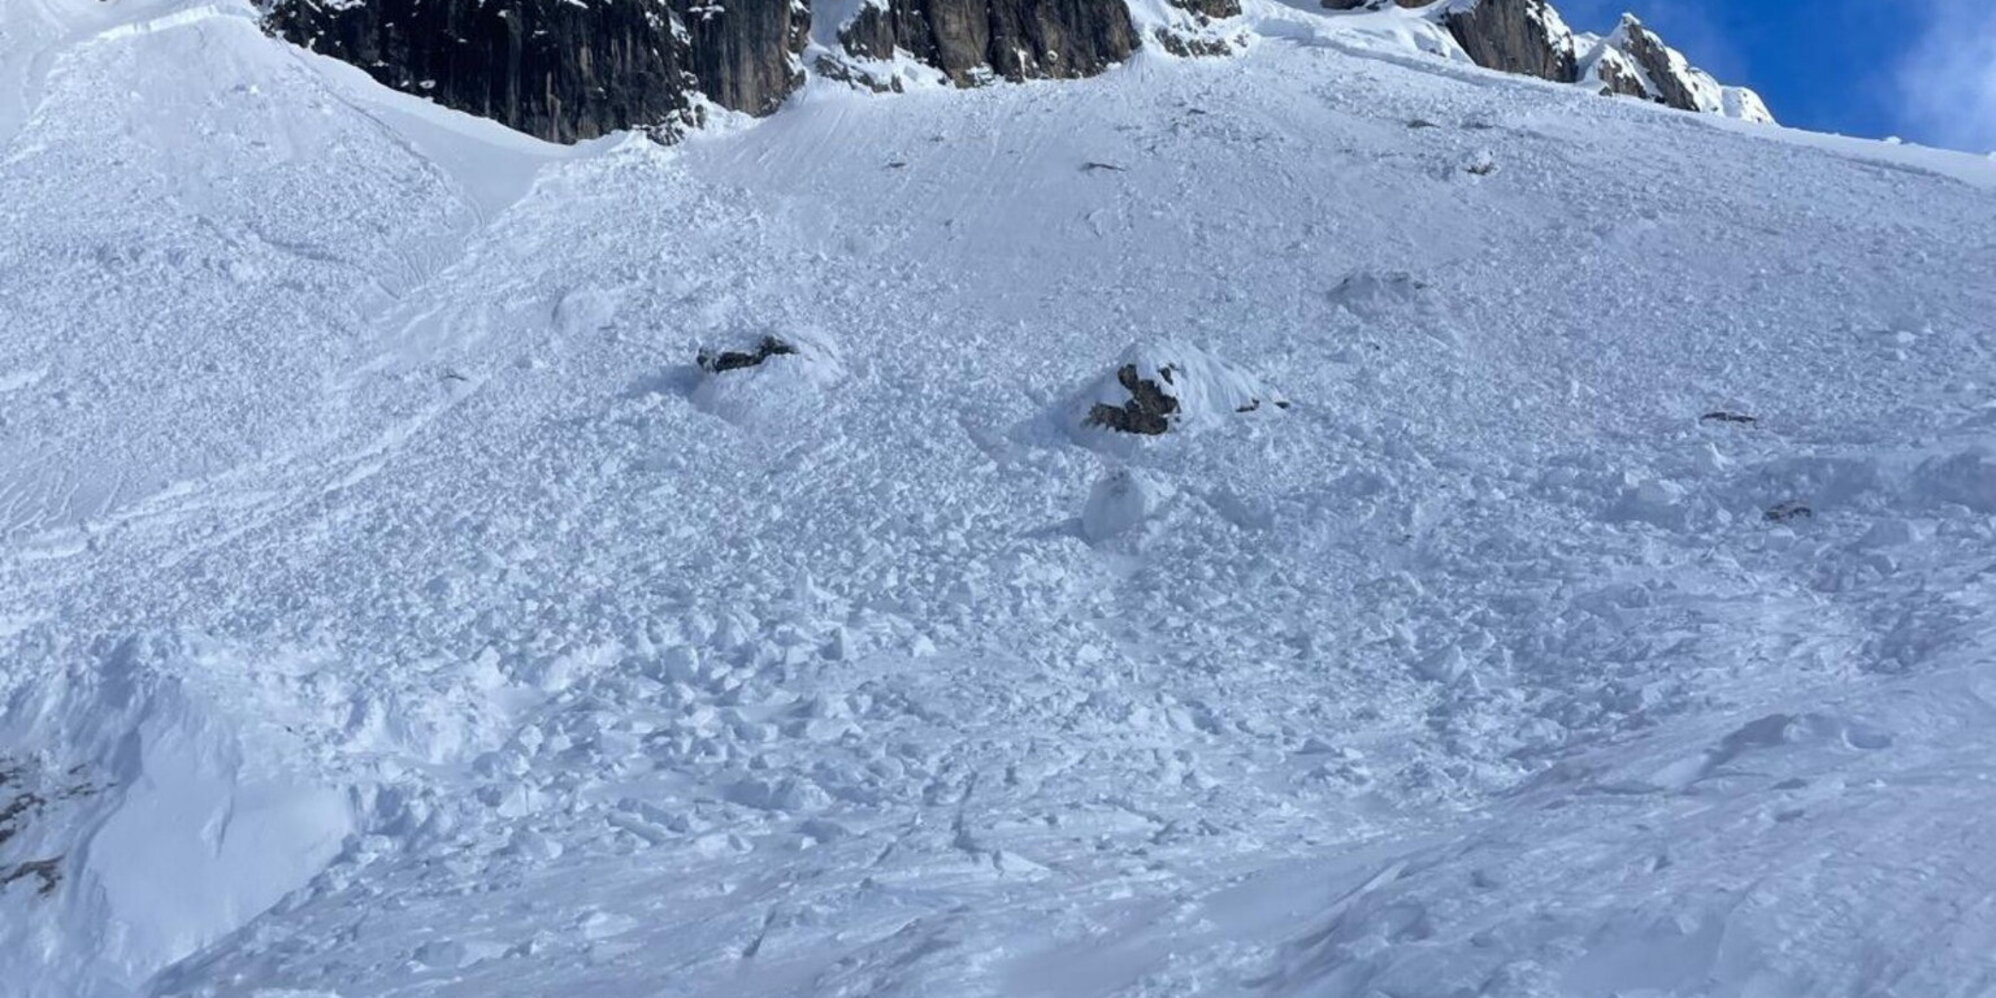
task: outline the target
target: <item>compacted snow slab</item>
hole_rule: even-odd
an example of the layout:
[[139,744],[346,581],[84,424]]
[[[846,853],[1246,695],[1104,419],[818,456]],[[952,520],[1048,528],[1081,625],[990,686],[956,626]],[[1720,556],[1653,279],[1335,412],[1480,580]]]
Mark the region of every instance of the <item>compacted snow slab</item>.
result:
[[218,939],[304,884],[333,859],[357,824],[348,795],[297,767],[296,737],[269,716],[259,717],[230,678],[203,675],[233,665],[226,657],[203,657],[176,641],[132,637],[62,674],[33,680],[11,692],[0,731],[6,840],[11,869],[0,871],[11,907],[0,952],[0,974],[25,996],[118,994],[141,988],[152,973]]

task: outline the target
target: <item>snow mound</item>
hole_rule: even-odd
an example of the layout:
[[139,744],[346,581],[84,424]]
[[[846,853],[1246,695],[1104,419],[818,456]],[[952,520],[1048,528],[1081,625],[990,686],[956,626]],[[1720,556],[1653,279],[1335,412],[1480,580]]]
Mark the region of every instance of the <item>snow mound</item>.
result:
[[1083,443],[1098,441],[1105,432],[1158,436],[1169,431],[1202,429],[1245,414],[1260,414],[1288,409],[1290,402],[1257,375],[1186,343],[1168,341],[1131,346],[1123,355],[1115,368],[1094,380],[1068,404],[1064,421]]
[[844,379],[845,369],[836,346],[823,334],[807,330],[732,336],[722,343],[701,348],[701,376],[690,397],[697,408],[740,426],[773,426],[804,419],[824,404],[824,393]]
[[133,637],[117,643],[100,661],[15,691],[0,725],[0,809],[15,810],[0,858],[0,879],[13,879],[0,894],[0,976],[14,996],[59,998],[127,993],[159,969],[223,937],[310,880],[334,858],[356,821],[346,794],[302,776],[285,762],[298,756],[288,730],[272,731],[180,678],[174,665],[191,664],[181,641]]
[[1169,484],[1151,474],[1136,469],[1118,468],[1109,472],[1093,486],[1081,519],[1082,536],[1091,542],[1100,542],[1135,529],[1154,516],[1176,494]]

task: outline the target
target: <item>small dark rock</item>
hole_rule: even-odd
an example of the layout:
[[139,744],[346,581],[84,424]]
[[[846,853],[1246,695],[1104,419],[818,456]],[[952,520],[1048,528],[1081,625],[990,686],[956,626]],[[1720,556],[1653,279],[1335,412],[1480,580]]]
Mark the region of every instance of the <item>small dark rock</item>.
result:
[[1763,514],[1766,521],[1780,523],[1800,519],[1812,519],[1815,515],[1811,507],[1801,502],[1792,500],[1780,503],[1770,508]]
[[1749,425],[1757,424],[1757,417],[1749,415],[1723,410],[1715,410],[1704,414],[1699,418],[1703,422],[1716,422]]
[[775,356],[792,355],[798,352],[795,347],[773,336],[764,336],[753,351],[726,351],[718,352],[702,349],[697,356],[696,363],[701,370],[711,374],[756,366]]
[[1092,76],[1128,58],[1138,47],[1140,37],[1123,0],[889,0],[885,3],[861,5],[858,15],[839,32],[841,47],[860,59],[887,60],[900,51],[945,73],[959,87],[977,86],[996,77],[1014,81],[1038,78],[1076,78]]

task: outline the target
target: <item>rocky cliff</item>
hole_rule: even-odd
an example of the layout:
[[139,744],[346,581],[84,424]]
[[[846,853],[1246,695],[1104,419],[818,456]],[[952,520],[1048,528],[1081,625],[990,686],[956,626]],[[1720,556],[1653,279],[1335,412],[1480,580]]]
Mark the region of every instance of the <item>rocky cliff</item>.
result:
[[684,0],[504,0],[274,0],[265,7],[268,28],[291,41],[358,66],[383,83],[554,141],[570,142],[621,129],[670,127],[690,119],[696,92],[724,108],[759,114],[775,108],[803,78],[795,57],[808,24],[808,8],[793,0],[727,0],[723,3]]
[[1320,0],[1328,9],[1378,11],[1393,7],[1414,8],[1443,29],[1472,61],[1487,68],[1597,88],[1601,93],[1645,98],[1679,109],[1766,122],[1775,120],[1757,94],[1745,88],[1723,86],[1631,15],[1624,15],[1616,31],[1605,37],[1574,33],[1547,0]]
[[1561,82],[1575,81],[1578,71],[1573,34],[1555,10],[1544,0],[1452,0],[1439,6],[1436,16],[1466,53],[1481,66]]
[[1709,74],[1692,66],[1684,54],[1671,47],[1633,15],[1625,14],[1615,32],[1603,38],[1581,36],[1581,44],[1588,50],[1577,82],[1597,86],[1605,93],[1642,97],[1684,110],[1718,114],[1755,121],[1773,122],[1773,117],[1755,91],[1744,88],[1723,86]]
[[901,52],[939,70],[960,86],[973,84],[994,75],[1008,79],[1089,77],[1128,57],[1140,44],[1125,0],[887,0],[884,5],[866,4],[838,36],[846,50],[860,59],[886,60]]
[[[629,128],[667,136],[698,120],[709,106],[756,115],[771,113],[804,81],[806,52],[823,76],[897,90],[905,66],[960,87],[992,81],[1090,76],[1125,60],[1148,38],[1176,55],[1225,54],[1237,43],[1213,25],[1241,14],[1238,0],[1166,0],[1163,24],[1153,12],[1140,29],[1129,0],[870,0],[843,3],[834,23],[814,24],[809,0],[263,0],[268,29],[292,42],[356,65],[386,84],[554,141],[571,142]],[[1402,16],[1428,20],[1476,63],[1491,68],[1656,100],[1675,107],[1772,120],[1752,92],[1720,87],[1631,16],[1608,38],[1574,34],[1547,0],[1320,0],[1334,10],[1409,8]]]

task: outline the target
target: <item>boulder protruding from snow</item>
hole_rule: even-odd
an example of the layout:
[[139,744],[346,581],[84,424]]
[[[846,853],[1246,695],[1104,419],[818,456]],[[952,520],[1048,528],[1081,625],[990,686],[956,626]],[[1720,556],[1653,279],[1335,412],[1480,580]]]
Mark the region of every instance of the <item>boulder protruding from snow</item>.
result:
[[737,342],[702,347],[696,362],[702,374],[690,397],[698,408],[739,425],[798,422],[823,406],[824,392],[844,378],[844,367],[832,342],[816,333],[787,331],[781,336],[766,333],[736,337]]
[[715,374],[759,365],[773,357],[793,355],[799,352],[795,346],[774,335],[764,335],[754,346],[746,349],[719,349],[702,347],[696,355],[696,364],[704,373]]
[[1257,376],[1187,344],[1170,342],[1130,347],[1113,370],[1093,382],[1076,397],[1069,410],[1069,425],[1085,433],[1110,432],[1154,436],[1177,429],[1214,423],[1241,414],[1288,408],[1290,403]]

